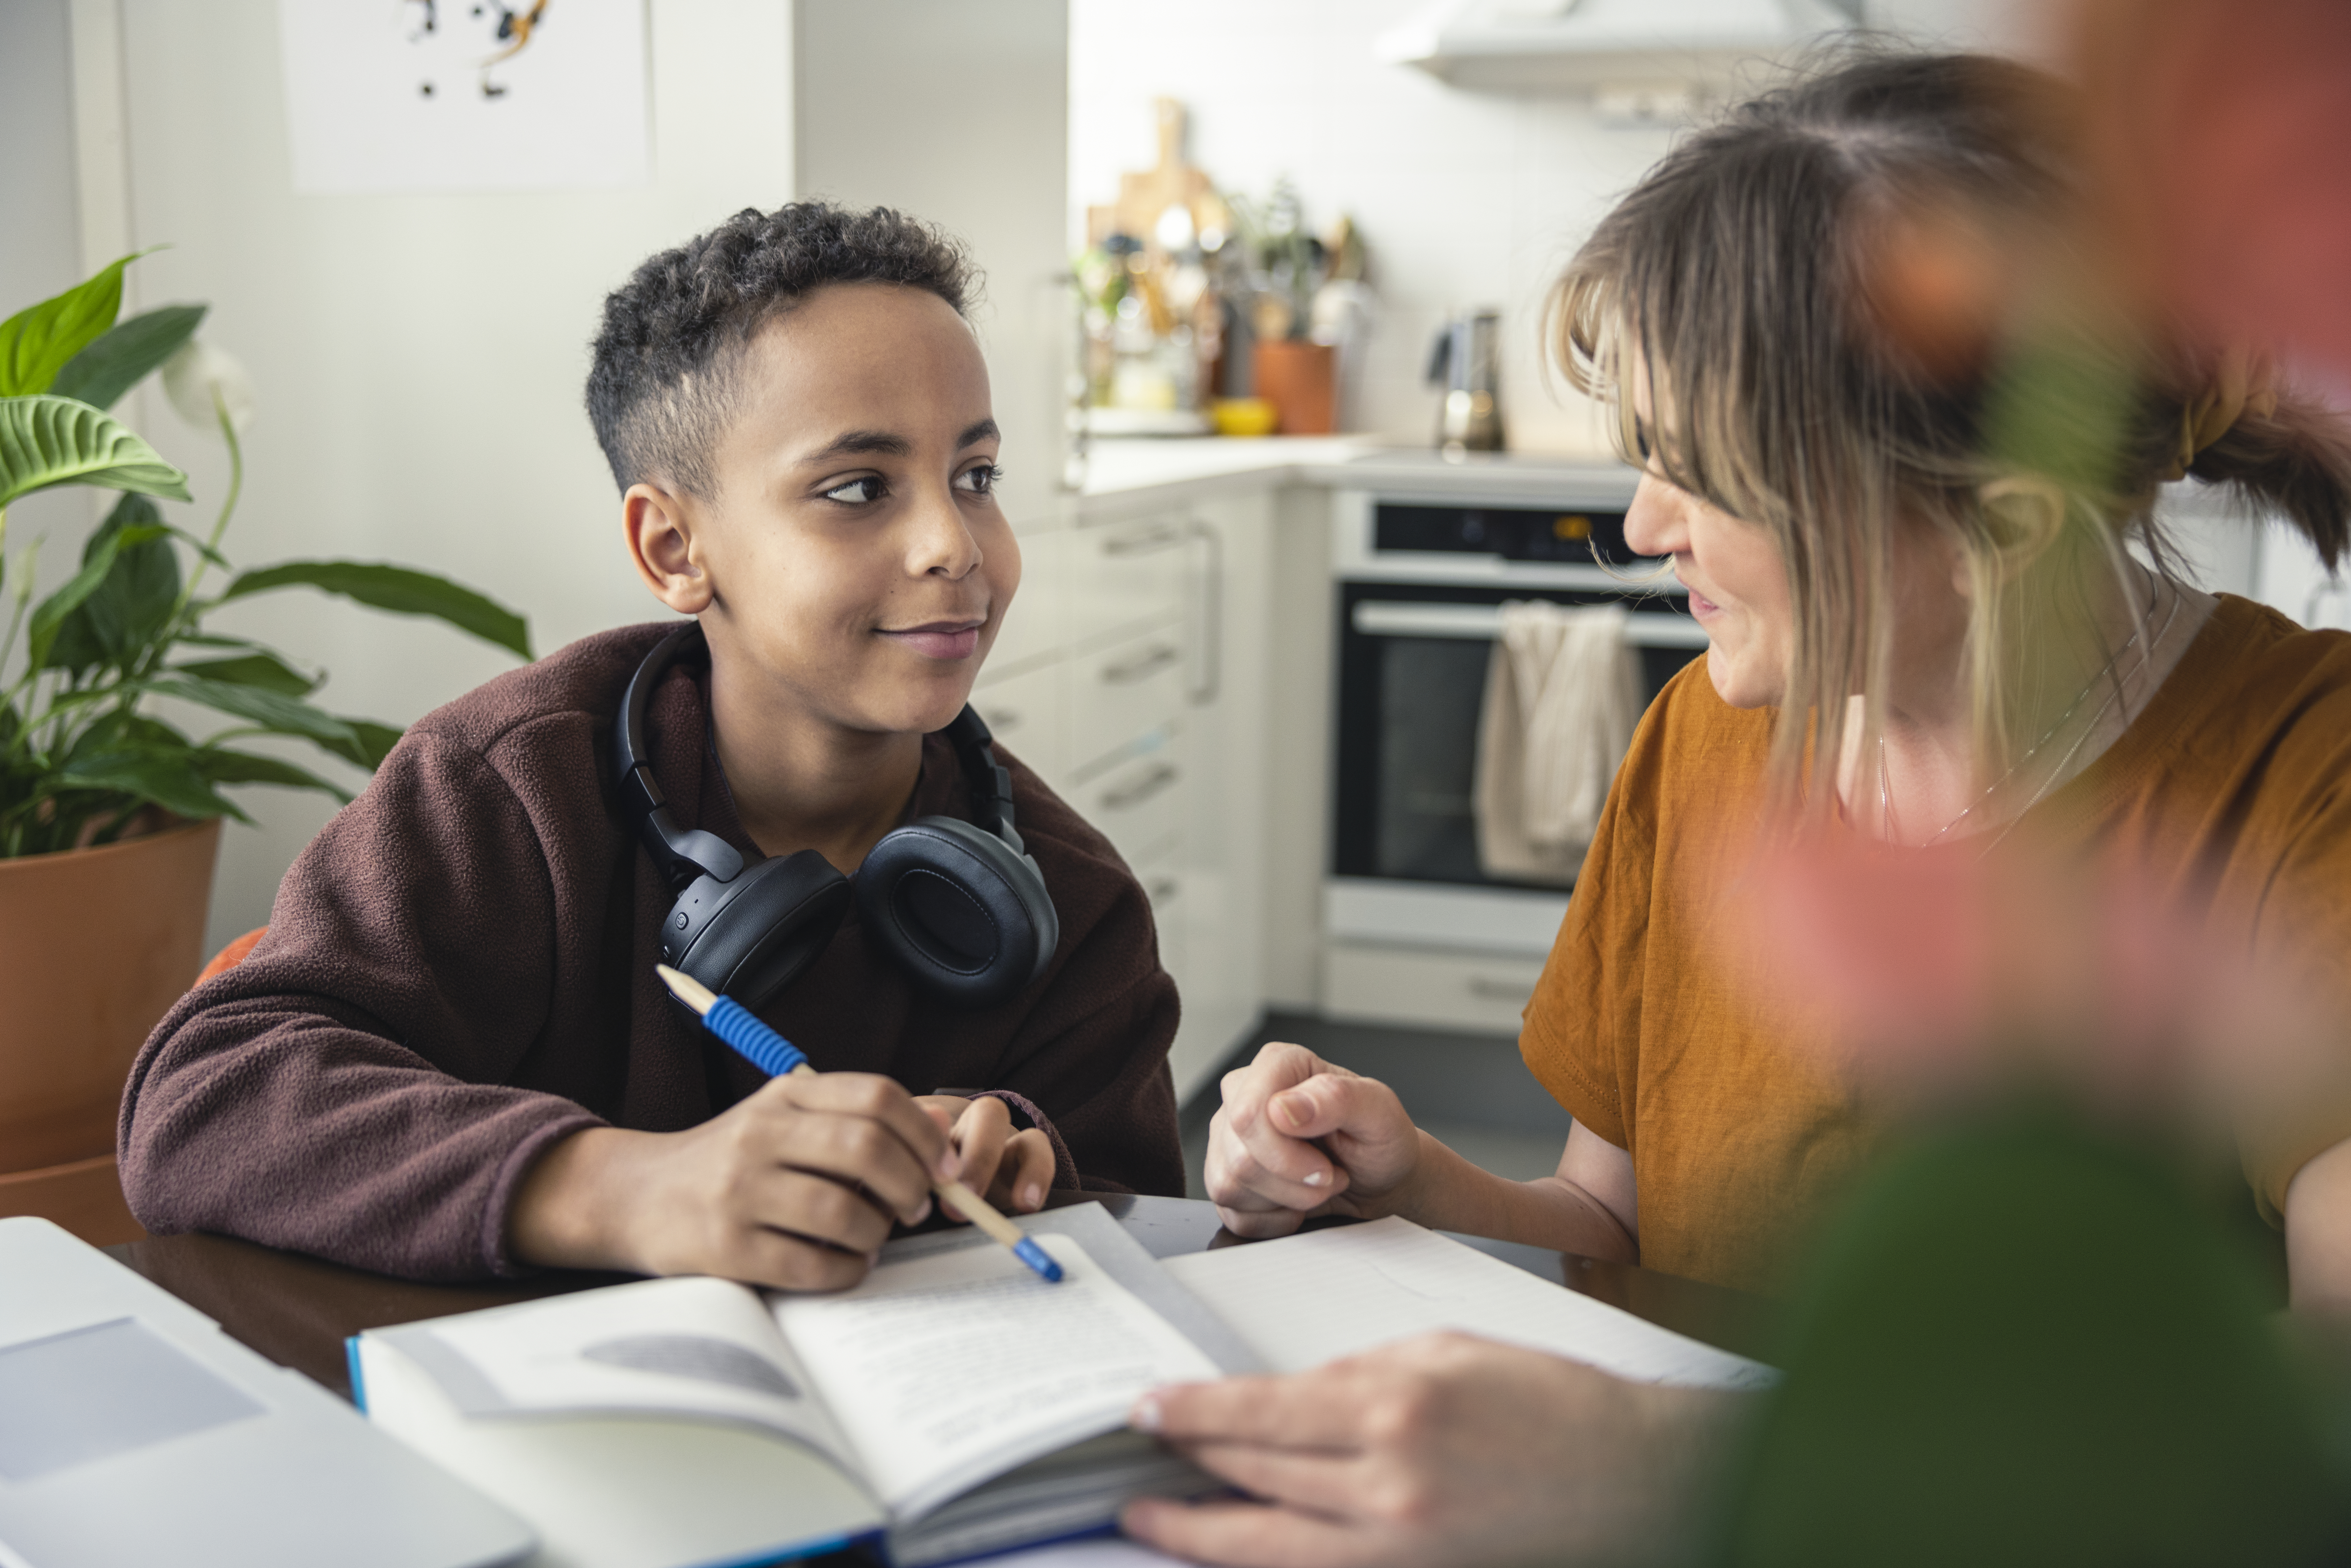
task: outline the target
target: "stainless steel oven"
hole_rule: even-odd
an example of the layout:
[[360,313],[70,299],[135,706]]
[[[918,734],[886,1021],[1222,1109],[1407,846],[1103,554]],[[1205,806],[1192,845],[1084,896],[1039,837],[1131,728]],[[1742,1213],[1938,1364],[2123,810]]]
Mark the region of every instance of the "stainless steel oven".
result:
[[[1427,953],[1518,960],[1465,982],[1471,997],[1511,1006],[1484,1021],[1513,1020],[1535,961],[1547,953],[1566,907],[1568,889],[1500,881],[1481,871],[1472,805],[1474,764],[1486,674],[1504,600],[1543,599],[1569,605],[1624,601],[1648,696],[1708,644],[1687,611],[1686,591],[1667,575],[1653,588],[1631,588],[1624,579],[1657,565],[1631,554],[1622,528],[1635,477],[1628,470],[1562,470],[1539,500],[1521,494],[1493,502],[1370,492],[1342,493],[1333,522],[1337,641],[1332,845],[1323,901],[1326,941],[1368,954],[1386,948],[1385,974]],[[1437,1021],[1445,1006],[1408,1004],[1400,1014]]]

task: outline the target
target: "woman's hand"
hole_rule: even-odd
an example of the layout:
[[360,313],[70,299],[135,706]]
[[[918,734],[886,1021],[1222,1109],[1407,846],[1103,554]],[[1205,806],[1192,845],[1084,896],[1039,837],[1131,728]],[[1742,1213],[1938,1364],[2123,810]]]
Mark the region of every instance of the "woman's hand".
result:
[[1389,1087],[1323,1061],[1295,1043],[1269,1043],[1249,1065],[1228,1073],[1222,1081],[1222,1103],[1212,1121],[1205,1169],[1206,1184],[1227,1228],[1240,1236],[1260,1238],[1288,1234],[1310,1214],[1328,1212],[1371,1218],[1402,1210],[1408,1186],[1420,1166],[1421,1136]]
[[1046,1133],[1034,1127],[1016,1133],[1011,1130],[1008,1108],[1002,1100],[987,1096],[967,1099],[955,1095],[935,1094],[916,1097],[916,1103],[945,1126],[961,1161],[959,1178],[998,1208],[1031,1213],[1041,1207],[1057,1164]]
[[1186,1558],[1251,1568],[1363,1568],[1594,1559],[1614,1563],[1677,1562],[1694,1554],[1708,1478],[1746,1400],[1736,1395],[1629,1384],[1578,1363],[1450,1333],[1407,1341],[1296,1376],[1241,1378],[1156,1390],[1139,1404],[1131,1420],[1259,1500],[1135,1500],[1121,1517],[1128,1535]]
[[510,1249],[522,1261],[550,1267],[612,1269],[656,1274],[705,1273],[784,1290],[841,1289],[862,1279],[894,1223],[918,1224],[931,1213],[931,1183],[960,1174],[966,1160],[950,1144],[946,1128],[893,1081],[878,1075],[841,1072],[782,1076],[702,1125],[672,1134],[593,1127],[560,1140],[538,1160],[518,1187],[507,1218]]

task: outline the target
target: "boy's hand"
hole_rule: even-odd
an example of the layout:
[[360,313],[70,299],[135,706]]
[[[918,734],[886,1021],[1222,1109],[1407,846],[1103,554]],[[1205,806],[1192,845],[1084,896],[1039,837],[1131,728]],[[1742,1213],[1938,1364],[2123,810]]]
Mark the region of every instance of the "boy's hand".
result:
[[964,1166],[941,1123],[893,1081],[878,1075],[839,1072],[781,1077],[700,1126],[670,1134],[595,1127],[566,1137],[541,1157],[518,1188],[507,1219],[511,1251],[523,1261],[551,1267],[616,1269],[658,1274],[705,1273],[790,1291],[843,1289],[862,1278],[894,1223],[917,1224],[931,1213],[930,1182],[959,1175]]
[[1041,1130],[1031,1128],[1013,1133],[1008,1106],[994,1097],[966,1098],[936,1093],[915,1101],[945,1127],[962,1161],[958,1177],[999,1209],[1031,1213],[1041,1207],[1056,1166],[1050,1142]]

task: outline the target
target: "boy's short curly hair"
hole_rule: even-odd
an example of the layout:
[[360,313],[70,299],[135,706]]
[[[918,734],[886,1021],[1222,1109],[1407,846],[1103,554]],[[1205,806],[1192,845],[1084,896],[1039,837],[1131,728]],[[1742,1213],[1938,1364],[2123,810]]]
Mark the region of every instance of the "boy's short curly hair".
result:
[[706,498],[717,489],[713,453],[739,405],[738,378],[744,352],[758,331],[818,287],[839,283],[885,282],[925,289],[964,315],[978,291],[979,277],[963,245],[933,225],[885,207],[857,213],[826,203],[803,201],[764,214],[749,208],[685,244],[649,257],[607,300],[593,350],[585,401],[596,434],[620,488],[654,477]]

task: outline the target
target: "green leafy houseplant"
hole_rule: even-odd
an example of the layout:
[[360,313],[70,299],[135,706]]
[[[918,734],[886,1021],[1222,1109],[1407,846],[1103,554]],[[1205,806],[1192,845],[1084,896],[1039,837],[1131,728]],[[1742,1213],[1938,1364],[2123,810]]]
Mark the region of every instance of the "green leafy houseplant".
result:
[[[319,790],[347,800],[349,792],[299,765],[230,744],[255,736],[292,736],[371,771],[400,737],[394,727],[332,714],[308,700],[325,678],[252,640],[207,632],[204,617],[222,605],[275,590],[307,586],[392,612],[430,616],[530,659],[524,618],[476,592],[432,574],[384,564],[309,559],[235,573],[219,549],[243,484],[238,429],[250,411],[241,372],[228,357],[193,340],[205,306],[170,306],[119,321],[125,256],[75,287],[0,323],[0,594],[11,601],[0,646],[0,860],[114,841],[162,811],[182,819],[248,818],[222,788],[256,783]],[[185,475],[106,411],[159,366],[183,413],[216,422],[232,463],[228,491],[207,536],[166,521],[157,499],[192,501]],[[120,499],[86,544],[78,573],[36,604],[33,599],[37,541],[6,559],[6,507],[22,496],[58,486],[90,486],[120,492]],[[149,710],[155,698],[172,699],[226,716],[230,723],[199,740]],[[217,593],[201,592],[214,568],[230,573]]]

